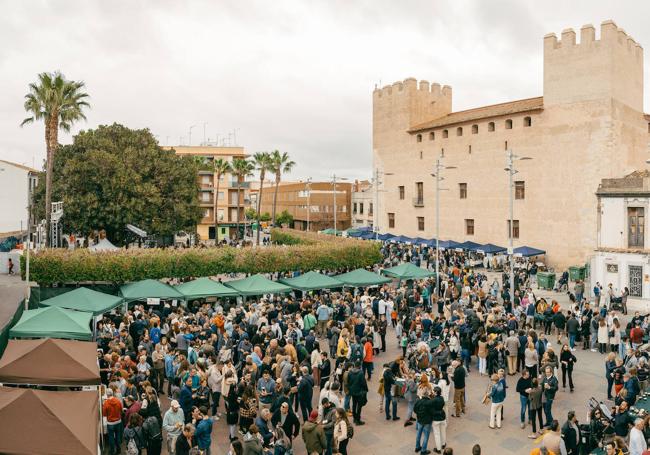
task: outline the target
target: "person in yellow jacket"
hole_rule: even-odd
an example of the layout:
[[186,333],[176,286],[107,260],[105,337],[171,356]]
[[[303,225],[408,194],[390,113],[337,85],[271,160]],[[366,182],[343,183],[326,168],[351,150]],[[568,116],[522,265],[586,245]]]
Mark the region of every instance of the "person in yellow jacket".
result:
[[348,358],[350,350],[349,337],[349,331],[345,328],[342,329],[338,339],[337,348],[336,355],[337,353],[337,365],[344,361]]

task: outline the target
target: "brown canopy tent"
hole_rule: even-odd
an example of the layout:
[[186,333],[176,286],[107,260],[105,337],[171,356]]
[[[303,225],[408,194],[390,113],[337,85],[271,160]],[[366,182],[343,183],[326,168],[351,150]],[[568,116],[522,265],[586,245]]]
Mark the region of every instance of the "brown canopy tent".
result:
[[97,357],[96,344],[92,342],[46,338],[31,340],[10,340],[3,356],[0,360],[0,383],[67,386],[100,385],[100,378]]
[[0,388],[0,454],[38,454],[67,455],[98,454],[99,422],[98,396],[96,391],[67,392],[5,387]]

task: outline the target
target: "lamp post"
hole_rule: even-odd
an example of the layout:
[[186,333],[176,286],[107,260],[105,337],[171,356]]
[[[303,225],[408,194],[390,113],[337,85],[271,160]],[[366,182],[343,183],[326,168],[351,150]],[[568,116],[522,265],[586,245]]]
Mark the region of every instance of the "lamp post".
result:
[[336,174],[333,174],[332,179],[333,188],[334,218],[334,234],[336,237],[338,231],[337,226],[337,203],[336,198],[337,194],[336,187],[337,180],[347,180],[347,178],[341,177],[337,177]]
[[436,262],[435,266],[436,280],[436,286],[435,291],[437,296],[439,297],[439,286],[440,282],[439,277],[439,242],[440,236],[439,232],[440,222],[440,181],[445,180],[441,175],[442,170],[449,169],[456,169],[456,166],[445,166],[442,162],[442,154],[436,160],[434,171],[431,175],[436,178],[436,251]]
[[375,203],[373,213],[373,228],[375,232],[375,240],[378,241],[379,230],[379,191],[380,193],[379,186],[384,182],[380,180],[380,175],[386,176],[395,175],[392,173],[381,172],[378,167],[375,170],[375,175],[373,180],[375,196]]
[[530,160],[533,158],[527,157],[516,156],[510,148],[507,152],[507,165],[505,169],[508,173],[509,179],[509,247],[508,252],[510,264],[509,285],[511,295],[511,299],[514,303],[514,252],[513,248],[514,216],[514,180],[513,182],[514,175],[518,173],[514,166],[514,161],[521,161]]
[[311,185],[312,179],[313,178],[309,177],[306,182],[307,196],[307,230],[309,233],[310,229],[310,217],[311,207],[310,203],[311,191]]

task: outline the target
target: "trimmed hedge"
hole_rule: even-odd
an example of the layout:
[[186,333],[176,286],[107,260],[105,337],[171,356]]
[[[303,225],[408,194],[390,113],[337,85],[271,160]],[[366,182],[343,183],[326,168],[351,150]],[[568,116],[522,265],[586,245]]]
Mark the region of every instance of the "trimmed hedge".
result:
[[43,286],[57,284],[87,282],[104,282],[121,283],[148,279],[201,277],[233,272],[242,273],[258,273],[284,271],[325,269],[331,270],[364,267],[380,262],[381,256],[377,243],[351,239],[344,239],[286,230],[273,230],[272,237],[281,245],[259,248],[233,248],[229,247],[200,249],[157,249],[121,250],[116,252],[94,253],[85,249],[72,251],[51,249],[32,254],[30,264],[30,278]]

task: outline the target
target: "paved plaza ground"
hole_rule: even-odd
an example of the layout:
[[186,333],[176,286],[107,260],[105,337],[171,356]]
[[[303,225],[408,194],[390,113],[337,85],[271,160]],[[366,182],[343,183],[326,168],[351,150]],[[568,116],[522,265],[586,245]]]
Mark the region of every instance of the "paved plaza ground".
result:
[[[480,400],[488,384],[487,377],[478,377],[474,359],[467,385],[467,413],[460,418],[448,417],[448,446],[453,447],[455,454],[470,454],[472,446],[478,442],[482,447],[484,454],[528,454],[535,442],[527,438],[531,428],[521,429],[519,421],[519,399],[515,389],[518,376],[508,376],[508,393],[504,408],[504,420],[502,430],[492,430],[488,428],[489,406],[481,405]],[[369,404],[362,410],[366,425],[357,428],[349,447],[349,454],[414,454],[415,440],[415,426],[403,427],[403,421],[386,421],[383,412],[379,412],[380,397],[376,393],[382,364],[393,360],[400,354],[394,334],[390,331],[388,352],[375,357],[375,374],[369,384]],[[604,359],[602,355],[579,349],[575,353],[578,359],[574,373],[576,388],[575,393],[560,389],[554,404],[553,415],[563,424],[569,410],[575,410],[580,421],[586,421],[588,399],[593,396],[601,400],[605,396]],[[17,277],[9,277],[2,275],[0,279],[0,319],[4,322],[14,313],[16,303],[23,297],[24,285]],[[213,439],[213,454],[228,453],[227,427],[224,418],[214,424]],[[564,308],[568,308],[568,298],[566,294],[535,290],[537,297],[556,298]],[[294,454],[299,455],[305,454],[304,444],[299,436],[294,443]],[[631,302],[630,311],[638,310],[648,314],[648,304]],[[403,419],[406,414],[406,403],[402,398],[399,402],[398,414]],[[162,396],[163,411],[168,408],[168,399]],[[556,339],[552,338],[553,348],[557,347]],[[432,435],[429,443],[433,443]]]
[[[448,417],[447,437],[449,446],[454,448],[454,455],[471,454],[471,448],[478,442],[486,455],[505,454],[528,454],[535,445],[535,441],[527,438],[531,431],[529,426],[521,430],[519,418],[519,397],[515,390],[519,375],[507,376],[508,390],[504,410],[502,429],[493,430],[488,427],[489,407],[480,402],[489,382],[487,378],[478,376],[474,358],[467,384],[467,412],[460,418]],[[415,446],[415,425],[403,428],[403,420],[406,413],[406,403],[404,399],[399,400],[398,415],[403,419],[395,422],[385,420],[384,412],[379,412],[380,398],[376,392],[382,364],[395,359],[402,352],[398,349],[396,339],[391,335],[388,352],[375,357],[375,374],[369,384],[368,405],[363,408],[362,416],[367,425],[355,428],[355,434],[348,448],[349,454],[413,454]],[[577,349],[575,353],[578,360],[574,371],[575,391],[571,393],[560,388],[553,406],[553,415],[561,424],[565,422],[568,410],[575,410],[580,421],[587,422],[588,399],[593,396],[600,400],[605,398],[604,356],[587,350]],[[227,453],[228,447],[227,426],[223,420],[215,424],[213,435],[213,447],[216,453]],[[537,297],[555,298],[566,310],[569,306],[568,295],[549,291],[535,290]],[[295,455],[306,454],[302,440],[299,436],[294,445]],[[630,310],[646,311],[646,304],[632,304]],[[551,338],[552,346],[559,352],[555,338]],[[431,435],[429,448],[433,448],[433,435]]]

